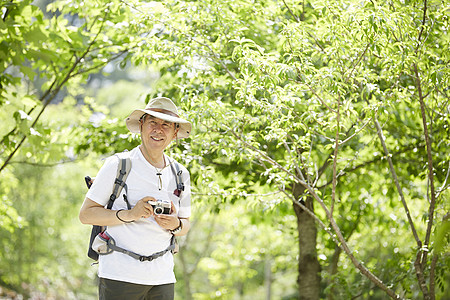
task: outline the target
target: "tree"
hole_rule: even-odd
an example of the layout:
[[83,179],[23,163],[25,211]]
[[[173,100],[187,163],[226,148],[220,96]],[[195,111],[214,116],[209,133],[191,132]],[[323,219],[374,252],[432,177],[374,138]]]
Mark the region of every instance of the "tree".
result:
[[[133,26],[125,28],[122,22],[126,22],[120,5],[112,3],[89,3],[81,8],[74,3],[34,1],[1,1],[0,40],[0,114],[3,121],[1,125],[0,168],[1,220],[0,236],[1,256],[0,281],[2,285],[26,295],[42,291],[43,297],[56,294],[66,299],[75,294],[82,295],[91,291],[79,287],[81,276],[87,276],[84,269],[76,268],[81,253],[85,252],[85,242],[73,238],[82,236],[75,234],[70,240],[66,237],[74,231],[71,218],[76,215],[81,197],[80,182],[72,179],[79,178],[73,169],[67,168],[74,177],[62,183],[64,176],[58,173],[57,164],[87,158],[86,151],[95,146],[98,153],[109,151],[108,142],[100,144],[101,136],[85,140],[86,131],[93,135],[97,129],[111,144],[126,129],[122,127],[118,130],[112,122],[101,129],[92,122],[88,122],[93,110],[100,111],[105,110],[85,96],[84,82],[94,73],[119,57],[126,56],[127,50],[137,46],[138,39],[128,34]],[[57,173],[59,181],[51,178]],[[68,248],[68,242],[76,245]],[[53,210],[60,207],[61,212]],[[76,105],[81,102],[86,105]]]
[[[448,30],[446,11],[440,3],[408,3],[403,5],[390,3],[310,2],[302,4],[262,2],[257,3],[204,1],[191,6],[184,4],[165,4],[172,14],[163,14],[165,32],[173,44],[173,50],[164,57],[175,57],[166,71],[184,70],[173,93],[188,102],[186,106],[205,128],[203,132],[213,140],[222,139],[222,144],[210,143],[212,153],[221,153],[217,148],[222,147],[230,160],[252,162],[254,171],[266,177],[269,183],[286,193],[294,204],[299,226],[300,265],[299,292],[305,299],[318,299],[320,290],[320,282],[316,243],[316,223],[338,244],[333,261],[336,265],[341,251],[371,283],[393,298],[413,292],[405,284],[376,274],[381,264],[367,267],[350,246],[352,233],[370,219],[375,207],[366,210],[371,198],[394,207],[398,206],[392,199],[398,196],[405,215],[393,217],[408,224],[412,243],[406,243],[411,249],[402,259],[415,261],[416,288],[428,299],[434,298],[437,261],[445,256],[432,250],[431,237],[433,229],[448,212],[442,193],[447,189],[448,159],[447,148],[448,140],[448,94],[442,87],[447,86],[448,43],[441,35]],[[356,214],[351,210],[356,204],[346,205],[342,199],[359,199],[362,191],[370,193],[364,204],[360,204]],[[378,181],[389,187],[387,193],[376,191]],[[405,186],[415,190],[407,198],[404,194]],[[337,220],[341,217],[351,222],[351,227]],[[321,206],[322,213],[315,212],[314,204]],[[379,227],[385,219],[379,216],[377,222]],[[180,63],[179,55],[184,55],[184,65]],[[424,224],[419,218],[422,214],[426,215]]]
[[[37,122],[49,103],[65,93],[67,99],[80,97],[81,81],[116,57],[124,57],[134,64],[159,70],[161,77],[148,96],[162,94],[178,99],[196,125],[196,138],[188,145],[182,145],[179,155],[202,166],[210,166],[225,176],[234,172],[245,174],[244,178],[235,177],[235,182],[218,188],[219,192],[228,192],[220,199],[232,203],[240,198],[232,195],[258,194],[257,187],[263,185],[282,192],[293,205],[298,227],[299,266],[298,291],[301,298],[374,296],[381,298],[386,294],[394,298],[422,296],[428,300],[443,294],[448,267],[448,203],[449,146],[448,71],[448,9],[444,3],[408,1],[404,3],[340,1],[278,2],[266,0],[257,2],[204,0],[197,2],[166,2],[111,1],[104,5],[74,1],[52,3],[49,7],[55,15],[48,18],[29,2],[3,2],[2,44],[13,51],[3,50],[2,95],[7,101],[0,104],[9,110],[3,114],[15,116],[16,124],[4,129],[1,176],[13,177],[8,168],[12,157],[31,155],[32,160],[46,161],[45,150],[52,147],[50,135],[56,131]],[[91,149],[102,153],[112,151],[110,140],[124,146],[114,124],[104,129],[88,126],[89,132],[77,127],[73,135],[92,139],[74,148],[80,152]],[[39,91],[29,93],[20,88],[20,80]],[[190,157],[182,151],[186,146],[194,154]],[[4,211],[12,217],[16,213],[7,207]],[[194,173],[194,178],[201,180],[200,173]],[[39,49],[43,40],[47,49]]]

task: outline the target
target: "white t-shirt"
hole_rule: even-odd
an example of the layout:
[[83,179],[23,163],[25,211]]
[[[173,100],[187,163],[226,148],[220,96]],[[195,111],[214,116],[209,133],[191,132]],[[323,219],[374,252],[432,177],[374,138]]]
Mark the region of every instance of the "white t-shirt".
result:
[[[131,159],[131,169],[126,182],[128,190],[128,201],[133,208],[139,200],[146,196],[152,196],[158,199],[173,201],[180,218],[189,218],[191,213],[190,202],[190,175],[186,168],[179,164],[185,189],[178,198],[174,193],[176,186],[176,177],[170,165],[174,160],[165,155],[166,167],[161,171],[162,189],[159,190],[159,180],[156,168],[146,160],[138,147],[127,153]],[[110,254],[100,255],[98,277],[139,284],[152,285],[159,285],[177,282],[173,271],[174,264],[172,253],[169,251],[164,255],[152,261],[141,262],[125,254],[115,251]],[[136,220],[135,222],[112,226],[108,226],[107,231],[114,239],[117,246],[144,256],[148,256],[166,249],[170,244],[172,234],[158,225],[153,216],[148,218]],[[86,196],[90,199],[106,207],[113,188],[113,184],[116,177],[119,160],[118,156],[110,156],[100,170]],[[111,210],[128,209],[123,197],[125,187],[115,202]]]

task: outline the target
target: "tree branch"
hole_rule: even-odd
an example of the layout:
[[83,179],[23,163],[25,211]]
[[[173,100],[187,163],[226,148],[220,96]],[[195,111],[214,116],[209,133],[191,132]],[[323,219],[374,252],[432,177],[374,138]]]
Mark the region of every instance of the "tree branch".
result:
[[333,183],[332,190],[332,198],[330,212],[332,216],[333,214],[336,197],[337,175],[337,157],[339,145],[340,123],[340,107],[341,103],[339,99],[338,101],[336,115],[336,122],[337,127],[336,132],[334,149],[333,158],[333,175],[332,179]]
[[[375,163],[380,161],[384,156],[380,156],[368,161],[364,162],[357,165],[350,169],[346,172],[342,170],[341,171],[339,175],[338,173],[338,178],[342,177],[344,175],[357,170],[368,165]],[[405,153],[405,152],[415,148],[420,148],[425,147],[424,145],[416,144],[412,145],[410,145],[399,151],[392,153],[391,152],[391,157],[394,157],[401,154]],[[321,189],[331,184],[332,182],[333,181],[328,181],[328,182],[316,188]]]
[[[296,159],[293,159],[295,166],[297,172],[302,180],[305,180],[303,173],[300,168],[298,164],[296,163]],[[292,152],[288,145],[287,145],[286,141],[283,141],[283,144],[285,148],[288,152],[292,159]]]
[[423,273],[423,268],[420,261],[421,254],[423,250],[422,247],[422,243],[419,238],[412,219],[401,188],[399,183],[398,178],[393,165],[391,157],[386,145],[382,130],[376,117],[374,117],[374,123],[377,129],[377,132],[389,165],[392,176],[406,213],[407,218],[412,232],[417,244],[418,248],[418,253],[414,265],[415,265],[416,275],[418,279],[419,284],[426,299],[428,294]]
[[[5,22],[7,17],[8,17],[10,10],[10,8],[7,8],[2,19],[3,19],[3,22]],[[11,5],[13,4],[13,0],[8,1],[12,4]]]
[[346,82],[348,82],[349,79],[356,67],[361,61],[362,59],[365,55],[368,49],[373,43],[368,43],[362,54],[360,55],[359,59],[355,63],[352,68],[345,81]]
[[372,120],[372,118],[369,119],[365,122],[367,123],[364,123],[362,127],[356,130],[355,131],[352,135],[348,137],[344,140],[339,143],[339,147],[340,146],[344,144],[354,137],[355,136],[367,126]]
[[441,187],[437,190],[435,198],[438,199],[441,193],[449,187],[449,185],[447,185],[447,181],[449,177],[450,173],[450,162],[449,160],[449,165],[447,169],[447,173],[443,183]]
[[[421,37],[423,33],[425,25],[426,20],[427,4],[427,0],[424,0],[423,14],[422,23],[421,29],[418,37],[418,42],[422,41],[421,40]],[[419,44],[417,48],[418,50],[419,46]]]
[[380,125],[376,117],[374,117],[374,123],[376,127],[378,136],[382,145],[386,158],[388,162],[393,179],[405,210],[408,220],[410,226],[418,247],[419,249],[422,247],[422,243],[418,235],[416,230],[408,207],[402,190],[400,186],[399,181],[392,162],[391,155],[388,150],[386,145],[384,136]]
[[400,297],[391,289],[387,286],[376,276],[361,263],[353,254],[346,242],[341,232],[332,215],[326,206],[324,202],[317,194],[314,190],[308,183],[301,179],[295,174],[286,169],[266,154],[244,140],[235,132],[230,128],[228,128],[229,132],[244,144],[248,148],[254,151],[264,160],[276,167],[282,171],[286,174],[292,177],[295,182],[305,187],[308,192],[321,206],[325,212],[328,219],[332,227],[343,250],[350,259],[355,267],[359,269],[363,275],[364,275],[371,281],[375,284],[393,299],[400,299]]
[[67,160],[63,160],[55,163],[46,164],[29,162],[25,161],[10,161],[9,164],[24,164],[32,166],[41,167],[53,167],[64,164],[69,163],[73,163],[81,160],[86,158],[86,156],[81,157],[76,159]]
[[[326,104],[324,100],[320,97],[312,87],[305,81],[306,82],[303,82],[308,88],[317,98],[328,110],[334,113],[336,113],[336,111]],[[296,68],[299,76],[301,74],[300,69],[299,71],[298,66],[296,66]],[[293,80],[297,83],[302,84],[302,82],[297,81],[299,80]]]
[[[106,16],[107,12],[105,12],[105,15],[98,31],[95,36],[86,49],[83,54],[79,57],[76,56],[76,53],[74,53],[72,58],[75,57],[75,61],[67,72],[65,77],[60,81],[56,86],[57,77],[41,98],[43,100],[45,99],[43,106],[33,122],[29,128],[34,128],[34,127],[47,107],[51,102],[67,81],[74,76],[72,74],[78,65],[86,56],[89,53],[92,46],[102,31],[104,24],[106,21]],[[17,152],[27,138],[27,134],[24,134],[20,142],[16,145],[15,149],[11,152],[0,168],[0,173],[8,164],[12,158]],[[99,18],[97,16],[96,20]],[[54,89],[52,88],[56,85]]]
[[[333,154],[333,152],[330,152],[328,156],[321,167],[319,168],[316,180],[314,181],[318,181],[319,177],[324,173],[329,164],[329,160],[330,160]],[[363,126],[363,127],[358,130],[352,135],[340,143],[338,144],[341,145],[343,144],[352,138],[358,133],[366,126],[368,122],[366,122]],[[347,130],[346,135],[347,137],[349,133],[354,126],[356,124],[354,124]],[[370,119],[369,120],[370,122]]]
[[[428,247],[431,235],[433,225],[435,205],[436,200],[435,197],[434,176],[434,172],[432,156],[432,151],[430,137],[428,131],[427,121],[426,116],[424,99],[422,93],[421,83],[418,71],[417,65],[414,63],[414,70],[416,83],[418,91],[421,111],[422,120],[424,131],[424,135],[426,143],[427,154],[428,164],[428,181],[430,188],[430,192],[427,196],[430,204],[429,206],[428,217],[429,217],[426,234],[425,241],[425,246]],[[423,251],[423,256],[421,262],[423,268],[426,264],[427,256],[427,251]],[[431,199],[429,198],[431,195]]]
[[300,18],[297,17],[286,3],[285,0],[282,0],[284,4],[284,5],[287,9],[289,13],[296,21],[296,22],[300,22],[301,21]]

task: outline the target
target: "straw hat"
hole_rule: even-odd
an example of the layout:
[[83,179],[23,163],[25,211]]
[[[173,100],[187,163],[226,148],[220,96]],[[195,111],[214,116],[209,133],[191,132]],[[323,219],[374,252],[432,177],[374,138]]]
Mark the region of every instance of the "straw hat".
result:
[[148,114],[155,117],[169,122],[176,123],[179,125],[179,130],[177,134],[177,138],[187,138],[191,131],[192,126],[190,122],[179,117],[178,110],[175,104],[168,98],[162,97],[151,99],[145,108],[146,109],[136,109],[127,117],[126,122],[127,127],[131,132],[136,133],[140,133],[140,119],[144,114]]

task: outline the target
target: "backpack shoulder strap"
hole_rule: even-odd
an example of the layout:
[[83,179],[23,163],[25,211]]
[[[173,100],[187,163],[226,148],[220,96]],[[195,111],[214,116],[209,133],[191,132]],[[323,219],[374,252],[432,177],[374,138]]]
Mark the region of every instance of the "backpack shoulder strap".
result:
[[[116,155],[118,157],[119,161],[116,178],[114,182],[113,190],[107,205],[107,209],[111,209],[115,200],[120,193],[124,186],[127,192],[127,187],[125,182],[131,168],[131,161],[129,156],[123,157]],[[88,257],[96,261],[98,260],[99,254],[93,250],[92,246],[94,241],[98,234],[104,231],[106,227],[94,225],[92,228],[91,233],[89,246],[88,253]],[[127,204],[129,210],[130,206],[125,194],[124,199]],[[86,177],[86,184],[88,181]],[[89,177],[89,184],[91,181]]]
[[[129,174],[131,167],[131,159],[128,157],[121,157],[117,156],[119,159],[119,161],[116,178],[115,178],[113,190],[108,203],[107,208],[111,209],[113,204],[115,200],[119,195],[121,191],[124,187],[127,192],[127,189],[126,180]],[[126,199],[127,205],[128,206],[130,205]]]
[[184,184],[182,180],[182,170],[180,170],[180,168],[178,164],[174,159],[172,164],[171,162],[171,168],[176,178],[176,183],[177,187],[174,193],[176,196],[180,197],[182,191],[184,191]]

